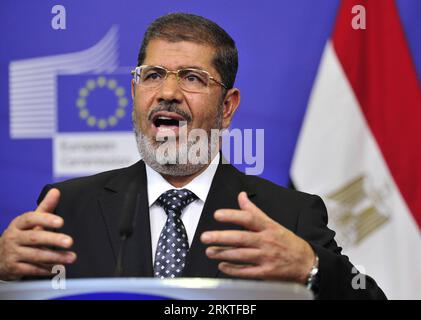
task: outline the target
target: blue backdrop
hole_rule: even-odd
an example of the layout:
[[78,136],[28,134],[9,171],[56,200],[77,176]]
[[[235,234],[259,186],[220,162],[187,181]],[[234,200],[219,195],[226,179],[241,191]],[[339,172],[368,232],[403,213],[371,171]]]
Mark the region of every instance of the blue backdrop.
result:
[[[34,209],[36,199],[43,185],[56,179],[53,175],[52,139],[47,137],[32,137],[16,138],[11,134],[10,111],[10,65],[11,61],[72,53],[85,50],[98,43],[113,26],[117,27],[118,41],[118,55],[112,63],[119,65],[115,71],[118,83],[127,91],[130,77],[127,73],[136,63],[137,54],[143,34],[148,24],[158,16],[171,12],[188,12],[202,15],[216,22],[229,32],[236,42],[239,50],[239,69],[236,85],[242,91],[242,101],[232,127],[241,128],[265,129],[265,159],[263,177],[282,185],[287,185],[289,169],[299,131],[324,46],[330,35],[340,0],[264,0],[256,1],[234,0],[216,0],[208,1],[184,0],[76,1],[28,1],[2,0],[0,6],[0,172],[1,185],[0,216],[0,233],[15,215]],[[100,129],[81,125],[76,113],[67,112],[69,103],[74,105],[81,78],[85,84],[91,72],[76,76],[65,70],[57,78],[53,89],[57,99],[57,129],[61,132],[81,131],[105,131]],[[398,0],[397,4],[419,75],[421,75],[421,0]],[[51,27],[52,7],[58,3],[66,8],[66,30],[55,30]],[[126,113],[114,128],[105,130],[131,130],[130,120]],[[108,91],[100,101],[94,95],[90,103],[93,108],[113,99]],[[254,75],[265,73],[265,81],[260,83]],[[36,91],[36,84],[25,84],[29,91]],[[97,113],[105,111],[99,108],[90,112]],[[64,70],[67,62],[61,62]]]

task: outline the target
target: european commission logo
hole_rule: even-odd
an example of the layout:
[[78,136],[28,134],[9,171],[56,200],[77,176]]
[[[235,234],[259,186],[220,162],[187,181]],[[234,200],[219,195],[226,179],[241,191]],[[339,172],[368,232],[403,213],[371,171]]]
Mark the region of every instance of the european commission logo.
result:
[[139,159],[131,124],[130,79],[129,68],[119,68],[118,53],[118,29],[114,25],[99,42],[90,48],[80,52],[15,61],[11,62],[9,67],[10,99],[10,138],[15,139],[52,139],[53,173],[54,177],[69,177],[90,174],[132,164]]
[[[128,100],[126,96],[126,89],[118,83],[115,76],[108,77],[102,76],[92,78],[88,77],[84,86],[78,89],[78,97],[75,104],[78,109],[78,117],[83,120],[88,127],[103,130],[109,128],[115,128],[118,124],[126,115],[126,108],[128,105]],[[114,103],[106,104],[109,95],[111,103],[114,98]],[[110,110],[104,110],[103,106],[111,106]],[[91,101],[88,106],[88,101],[93,99],[97,100],[96,103]],[[70,86],[63,85],[63,87],[67,88]],[[81,78],[77,78],[77,82],[79,82]],[[97,110],[91,110],[96,107]],[[98,95],[98,91],[102,92]],[[99,96],[95,99],[95,95]]]

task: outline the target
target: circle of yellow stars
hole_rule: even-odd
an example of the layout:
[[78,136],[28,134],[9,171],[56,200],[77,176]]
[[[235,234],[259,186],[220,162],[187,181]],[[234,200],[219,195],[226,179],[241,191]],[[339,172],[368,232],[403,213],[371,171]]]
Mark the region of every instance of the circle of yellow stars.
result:
[[[79,110],[79,117],[84,120],[85,120],[88,126],[92,127],[96,126],[100,129],[104,130],[108,127],[112,127],[116,125],[120,119],[124,117],[126,113],[125,109],[128,104],[128,101],[125,95],[125,89],[119,85],[115,79],[108,79],[104,76],[100,76],[95,79],[91,79],[87,80],[86,85],[79,90],[79,95],[76,101],[76,105]],[[113,114],[107,117],[103,117],[99,118],[91,115],[89,109],[87,108],[87,104],[86,100],[91,92],[98,88],[104,88],[104,87],[111,91],[113,91],[117,98],[118,102],[118,107]]]

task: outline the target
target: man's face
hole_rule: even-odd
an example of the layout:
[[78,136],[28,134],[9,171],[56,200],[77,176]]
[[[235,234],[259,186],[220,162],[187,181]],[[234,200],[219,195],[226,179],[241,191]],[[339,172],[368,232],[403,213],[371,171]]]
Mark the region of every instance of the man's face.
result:
[[[209,86],[204,92],[188,92],[181,89],[174,74],[169,74],[161,86],[153,88],[137,85],[132,80],[132,94],[134,102],[133,118],[139,150],[145,162],[159,173],[173,176],[190,175],[198,172],[208,164],[220,149],[219,145],[220,141],[211,130],[227,128],[239,103],[239,89],[231,89],[223,96],[224,89],[214,81],[210,81]],[[160,66],[172,71],[187,68],[201,69],[206,71],[217,80],[221,82],[221,77],[211,64],[214,56],[214,49],[208,46],[186,41],[178,42],[171,42],[156,39],[149,42],[143,64],[153,66]],[[169,135],[176,138],[173,144],[177,148],[162,152],[166,143],[161,137]],[[206,134],[205,140],[201,139],[189,138],[193,129],[196,133],[199,129]],[[178,127],[178,121],[182,121],[187,127]],[[172,162],[168,163],[165,159],[169,154]],[[201,150],[197,156],[196,149]],[[183,132],[183,136],[178,134]]]
[[[164,130],[172,130],[177,134],[179,128],[165,125],[156,126],[155,117],[163,102],[173,102],[177,109],[184,113],[186,119],[181,119],[179,113],[163,111],[162,115],[187,121],[187,130],[189,133],[192,129],[199,128],[208,131],[214,127],[218,112],[222,102],[221,100],[223,91],[221,86],[212,81],[210,83],[209,90],[205,93],[193,93],[184,91],[179,87],[175,74],[169,74],[162,86],[152,89],[134,85],[134,115],[139,130],[147,137],[155,140],[157,133]],[[162,66],[169,70],[177,70],[183,68],[197,68],[208,71],[212,76],[221,81],[220,76],[212,65],[212,61],[214,54],[214,50],[208,46],[186,41],[178,42],[170,42],[163,40],[156,39],[150,41],[147,47],[145,60],[142,64],[154,66]]]

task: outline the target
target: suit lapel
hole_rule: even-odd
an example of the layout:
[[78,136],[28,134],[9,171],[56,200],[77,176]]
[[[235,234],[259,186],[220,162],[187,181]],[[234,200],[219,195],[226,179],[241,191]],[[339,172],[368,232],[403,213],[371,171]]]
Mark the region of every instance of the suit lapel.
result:
[[[116,264],[121,242],[119,232],[120,221],[123,214],[121,211],[124,206],[124,202],[129,186],[132,182],[136,183],[136,189],[140,196],[139,208],[134,217],[135,223],[132,236],[127,241],[124,256],[123,266],[124,270],[124,276],[138,276],[147,277],[153,275],[152,265],[150,228],[149,215],[149,208],[147,194],[147,187],[145,166],[142,160],[123,173],[110,180],[104,188],[104,192],[99,197],[99,201],[111,245]],[[134,203],[133,206],[129,206],[129,210],[134,210]],[[136,195],[131,198],[136,200]]]
[[210,259],[206,256],[205,251],[207,247],[200,241],[200,237],[203,232],[210,230],[224,230],[243,229],[236,225],[217,222],[213,217],[215,210],[224,208],[239,209],[237,200],[238,194],[242,191],[246,191],[250,198],[254,196],[253,190],[248,186],[244,184],[240,174],[234,167],[229,164],[220,163],[216,172],[199,221],[191,247],[188,254],[185,268],[183,272],[183,277],[208,277],[212,278],[217,276],[219,272],[218,267],[219,261]]

